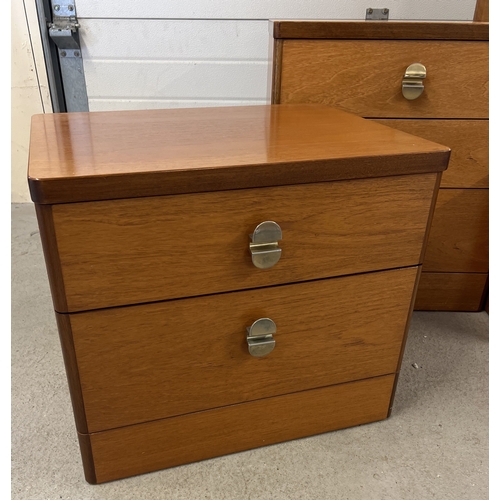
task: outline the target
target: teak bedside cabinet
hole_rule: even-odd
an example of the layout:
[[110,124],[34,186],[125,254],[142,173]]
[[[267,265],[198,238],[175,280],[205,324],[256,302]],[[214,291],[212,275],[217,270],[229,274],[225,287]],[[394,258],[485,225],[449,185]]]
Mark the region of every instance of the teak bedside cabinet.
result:
[[425,243],[441,177],[449,162],[449,148],[329,107],[314,104],[37,115],[33,117],[28,180],[37,214],[86,477],[90,483],[99,483],[292,439],[385,419],[390,414]]

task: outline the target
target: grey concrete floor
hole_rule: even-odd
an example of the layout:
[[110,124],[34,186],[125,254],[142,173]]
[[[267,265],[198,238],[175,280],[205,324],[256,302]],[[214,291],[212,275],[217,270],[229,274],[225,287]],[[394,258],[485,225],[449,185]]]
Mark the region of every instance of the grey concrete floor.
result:
[[484,313],[447,313],[417,312],[413,317],[392,416],[385,421],[330,433],[95,486],[89,485],[84,480],[69,396],[33,204],[14,204],[12,211],[12,498],[37,500],[80,499],[191,499],[271,499],[400,500],[404,499],[479,500],[488,499],[488,315]]

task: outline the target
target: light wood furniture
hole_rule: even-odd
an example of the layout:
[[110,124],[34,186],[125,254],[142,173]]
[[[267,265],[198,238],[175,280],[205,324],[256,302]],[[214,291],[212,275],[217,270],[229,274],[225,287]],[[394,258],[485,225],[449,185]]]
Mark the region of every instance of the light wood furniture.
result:
[[[449,169],[443,175],[415,307],[422,310],[478,311],[483,309],[488,270],[488,24],[475,22],[323,21],[276,21],[270,23],[271,35],[270,101],[275,104],[312,103],[330,105],[403,131],[450,146],[452,152]],[[422,96],[408,101],[402,94],[402,80],[408,66],[417,62],[423,64],[427,70]],[[479,9],[488,9],[486,2]]]
[[[36,207],[86,476],[90,483],[99,483],[259,446],[384,419],[390,412],[428,231],[440,179],[450,157],[448,148],[323,105],[224,107],[220,108],[41,115],[33,117],[28,181]],[[260,242],[253,232],[264,221],[279,223],[282,233],[276,242]],[[275,322],[276,332],[251,338],[255,324],[270,324],[268,318]],[[256,267],[263,251],[279,260],[267,269]],[[260,350],[274,346],[274,350],[259,358]]]
[[478,22],[489,22],[489,0],[477,0],[474,13],[473,21]]

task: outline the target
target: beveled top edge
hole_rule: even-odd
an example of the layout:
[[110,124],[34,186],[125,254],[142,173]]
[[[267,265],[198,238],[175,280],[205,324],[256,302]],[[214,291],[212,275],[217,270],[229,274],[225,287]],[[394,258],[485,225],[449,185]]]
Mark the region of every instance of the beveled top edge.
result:
[[44,204],[175,194],[305,183],[439,171],[446,169],[449,156],[449,148],[327,106],[300,105],[275,105],[55,114],[33,116],[28,175],[31,196],[34,202]]
[[270,32],[275,39],[364,39],[439,40],[489,41],[489,22],[453,21],[360,21],[340,20],[336,21],[314,20],[270,20]]

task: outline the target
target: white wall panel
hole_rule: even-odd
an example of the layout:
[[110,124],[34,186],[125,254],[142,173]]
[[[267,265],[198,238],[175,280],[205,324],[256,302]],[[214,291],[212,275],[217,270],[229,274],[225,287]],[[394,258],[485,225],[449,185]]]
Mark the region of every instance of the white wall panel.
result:
[[268,27],[265,21],[168,20],[90,19],[81,21],[80,35],[83,43],[83,55],[85,59],[124,59],[159,60],[168,59],[193,60],[222,59],[241,60],[250,59],[267,60],[268,38]]
[[184,99],[194,98],[225,99],[265,99],[267,76],[267,63],[258,62],[220,61],[125,61],[96,61],[85,69],[86,80],[92,97],[128,97],[144,99],[149,97]]
[[152,99],[106,98],[102,99],[98,98],[93,98],[89,100],[89,108],[93,111],[139,110],[149,109],[184,108],[207,107],[234,106],[241,106],[262,104],[266,104],[266,100],[244,100],[240,99],[236,100],[214,100],[192,99],[183,100],[177,99]]
[[147,2],[134,0],[76,0],[77,11],[80,18],[133,18],[152,19],[156,18],[175,19],[258,19],[364,19],[366,7],[390,8],[390,19],[461,20],[472,20],[476,0],[384,0],[375,4],[369,1],[351,0],[252,0],[190,0],[186,1],[172,0],[151,0]]
[[82,50],[90,111],[159,108],[236,105],[241,104],[264,104],[266,97],[268,49],[268,32],[267,21],[113,20],[90,19],[81,21]]

